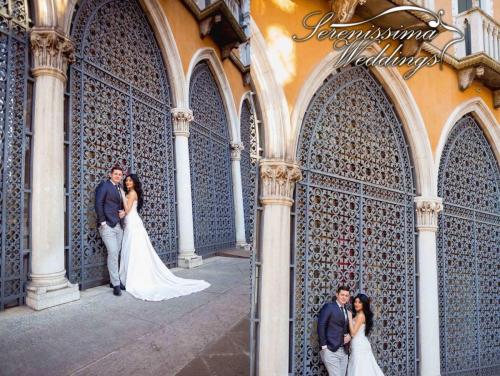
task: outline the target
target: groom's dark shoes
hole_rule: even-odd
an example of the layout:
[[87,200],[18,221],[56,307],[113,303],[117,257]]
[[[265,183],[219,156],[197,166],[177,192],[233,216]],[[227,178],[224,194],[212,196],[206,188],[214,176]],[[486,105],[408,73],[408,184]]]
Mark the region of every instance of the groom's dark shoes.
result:
[[[126,288],[120,281],[120,289],[122,290],[126,290]],[[114,288],[114,287],[111,282],[109,285],[110,288]]]
[[113,294],[116,296],[121,296],[122,293],[121,292],[120,286],[117,286],[113,287]]

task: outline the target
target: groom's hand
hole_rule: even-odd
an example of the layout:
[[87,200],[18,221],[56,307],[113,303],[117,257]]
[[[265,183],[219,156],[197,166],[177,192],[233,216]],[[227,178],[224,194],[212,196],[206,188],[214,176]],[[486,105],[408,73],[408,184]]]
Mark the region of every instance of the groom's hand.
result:
[[122,219],[126,216],[124,215],[126,215],[124,210],[120,210],[118,214],[119,214],[119,218]]
[[352,337],[348,334],[344,335],[344,344],[346,344],[350,342],[351,338]]

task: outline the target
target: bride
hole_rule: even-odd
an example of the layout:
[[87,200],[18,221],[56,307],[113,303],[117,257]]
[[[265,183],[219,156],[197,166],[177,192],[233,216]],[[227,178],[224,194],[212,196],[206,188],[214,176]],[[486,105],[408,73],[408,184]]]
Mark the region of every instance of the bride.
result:
[[208,288],[210,284],[202,280],[183,279],[175,276],[161,261],[153,247],[143,223],[138,213],[143,205],[143,194],[141,184],[136,174],[128,174],[125,180],[124,194],[122,191],[122,198],[126,214],[125,221],[125,227],[121,250],[120,279],[125,286],[127,291],[135,297],[142,300],[157,301],[164,300],[197,292]]
[[351,338],[351,353],[349,359],[347,376],[384,376],[384,375],[377,363],[371,349],[371,345],[367,337],[373,327],[373,313],[370,308],[370,300],[365,294],[358,294],[354,299],[353,305],[355,312],[354,319],[352,313],[348,311],[349,327]]

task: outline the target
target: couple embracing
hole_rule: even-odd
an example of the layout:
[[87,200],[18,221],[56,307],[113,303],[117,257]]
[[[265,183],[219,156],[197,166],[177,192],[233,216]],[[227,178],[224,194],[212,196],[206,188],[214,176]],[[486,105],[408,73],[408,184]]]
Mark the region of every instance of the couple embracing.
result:
[[95,203],[99,233],[107,249],[107,264],[110,277],[110,285],[113,289],[114,295],[121,296],[121,290],[125,290],[138,299],[154,301],[164,300],[197,292],[210,286],[207,282],[200,280],[183,279],[175,276],[163,263],[157,254],[152,245],[139,213],[143,205],[144,199],[141,182],[136,174],[130,174],[126,176],[122,188],[123,171],[121,167],[116,165],[111,170],[108,180],[101,182],[96,190]]
[[373,314],[370,307],[370,300],[365,294],[358,294],[353,301],[354,314],[346,306],[350,298],[349,287],[341,286],[337,289],[335,302],[324,304],[319,314],[318,323],[318,333],[320,345],[320,356],[330,376],[384,376],[373,355],[370,343],[367,337],[373,328]]

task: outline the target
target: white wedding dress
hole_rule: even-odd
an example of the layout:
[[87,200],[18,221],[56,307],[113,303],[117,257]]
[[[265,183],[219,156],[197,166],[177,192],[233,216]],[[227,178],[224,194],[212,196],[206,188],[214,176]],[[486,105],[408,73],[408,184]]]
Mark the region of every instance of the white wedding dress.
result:
[[120,277],[121,282],[126,286],[126,291],[139,299],[151,301],[159,301],[190,294],[206,289],[211,285],[205,281],[201,280],[184,279],[175,276],[163,263],[152,246],[149,237],[142,221],[137,211],[137,201],[133,201],[132,208],[125,218],[125,226],[121,252]]
[[350,353],[347,372],[347,376],[385,376],[378,365],[372,351],[370,342],[369,341],[365,334],[365,324],[362,324],[357,333],[351,340]]

